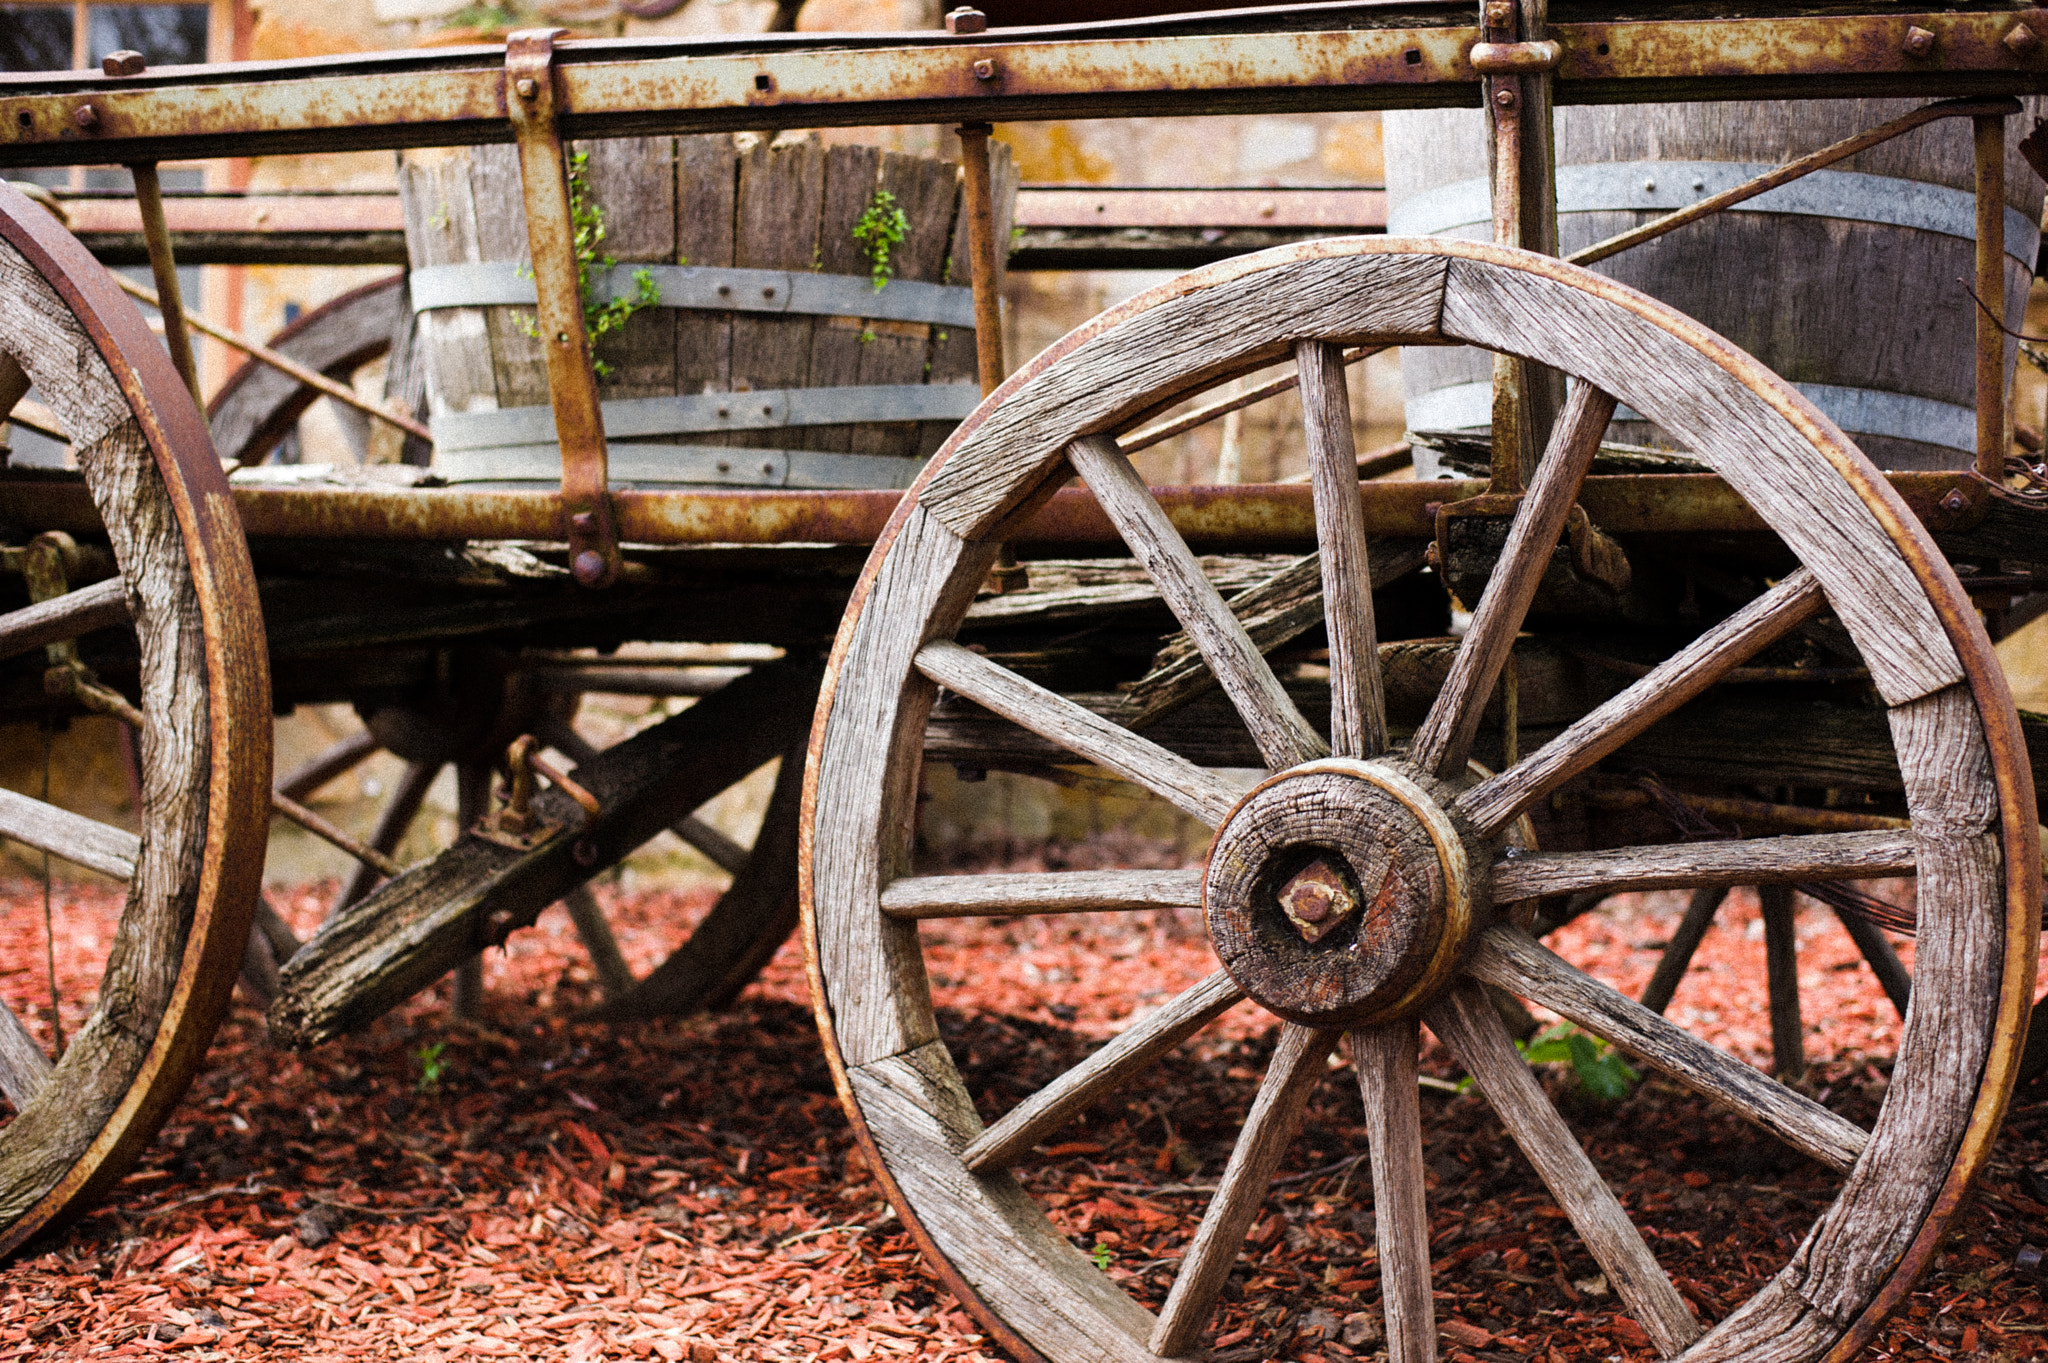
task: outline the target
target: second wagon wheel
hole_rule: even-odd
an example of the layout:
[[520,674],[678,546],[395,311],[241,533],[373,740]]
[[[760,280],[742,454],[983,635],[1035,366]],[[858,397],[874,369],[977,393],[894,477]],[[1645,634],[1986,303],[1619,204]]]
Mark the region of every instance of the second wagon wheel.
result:
[[[813,740],[803,877],[819,1016],[850,1112],[900,1214],[975,1312],[1017,1355],[1065,1362],[1199,1356],[1268,1187],[1334,1049],[1348,1045],[1365,1107],[1385,1331],[1392,1363],[1423,1363],[1436,1353],[1425,1170],[1416,1084],[1419,1023],[1454,1051],[1657,1353],[1691,1359],[1848,1357],[1923,1265],[2001,1117],[2034,973],[2039,853],[2030,780],[2011,703],[1968,599],[1906,508],[1844,437],[1787,385],[1712,333],[1647,297],[1557,261],[1474,244],[1390,240],[1317,242],[1204,269],[1148,292],[1076,331],[1015,377],[959,431],[900,510],[871,560],[838,641]],[[1913,1005],[1880,1114],[1867,1131],[1651,1013],[1534,942],[1495,908],[1532,895],[1631,883],[1661,857],[1670,884],[1737,883],[1918,871],[1919,956]],[[1535,856],[1510,854],[1502,838],[1517,814],[1824,608],[1847,626],[1889,711],[1913,831]],[[1462,774],[1480,715],[1618,399],[1657,422],[1741,494],[1805,565],[1500,775],[1472,783]],[[1555,365],[1578,381],[1437,701],[1410,740],[1390,747],[1380,696],[1362,517],[1337,346],[1466,343]],[[1840,1175],[1830,1200],[1775,1276],[1716,1321],[1697,1319],[1476,991],[1483,981],[1544,1005]],[[1267,776],[1247,790],[951,642],[1013,516],[1072,472],[1086,483],[1195,641],[1266,759]],[[1107,433],[1204,384],[1293,354],[1301,366],[1330,637],[1331,743],[1297,710]],[[1005,1113],[979,1114],[941,1032],[918,933],[923,917],[1202,906],[1221,967]],[[1281,1037],[1216,1187],[1161,1288],[1113,1280],[1064,1236],[1029,1189],[1032,1149],[1104,1095],[1136,1085],[1171,1050],[1246,996],[1278,1017]],[[1154,792],[1217,830],[1206,870],[909,877],[906,870],[926,715],[940,686]],[[1339,885],[1334,906],[1298,913],[1302,870]]]
[[0,791],[0,835],[127,880],[126,904],[105,955],[96,993],[68,1018],[61,1055],[11,1010],[0,1009],[0,1084],[9,1118],[0,1130],[0,1254],[81,1210],[130,1168],[195,1073],[230,999],[260,873],[270,764],[269,688],[261,621],[241,529],[206,431],[159,341],[94,260],[44,212],[11,189],[0,188],[0,386],[11,410],[31,381],[70,439],[121,576],[0,616],[0,637],[10,658],[133,621],[135,700],[86,677],[97,708],[126,713],[138,726],[140,838],[14,791]]

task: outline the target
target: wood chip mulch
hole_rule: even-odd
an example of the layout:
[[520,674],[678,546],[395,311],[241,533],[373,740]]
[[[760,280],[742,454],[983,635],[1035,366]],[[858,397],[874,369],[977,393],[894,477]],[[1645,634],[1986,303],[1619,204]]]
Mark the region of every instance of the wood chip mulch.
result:
[[[572,1020],[596,990],[567,920],[554,910],[489,961],[483,1018],[462,1024],[430,992],[350,1041],[296,1056],[268,1046],[257,1010],[239,1003],[203,1074],[142,1163],[103,1208],[0,1268],[0,1360],[139,1357],[361,1359],[960,1360],[1002,1356],[922,1265],[852,1144],[818,1047],[795,946],[726,1014],[618,1028]],[[1458,1070],[1432,1046],[1423,1105],[1441,1351],[1448,1363],[1645,1363],[1655,1356],[1481,1098],[1448,1092]],[[1198,925],[1162,914],[943,925],[927,935],[942,1025],[974,1096],[991,1115],[1074,1062],[1128,1019],[1214,968]],[[1275,1040],[1267,1019],[1243,1006],[1161,1066],[1157,1080],[1114,1095],[1018,1172],[1067,1233],[1149,1307],[1160,1303]],[[1576,1092],[1565,1066],[1545,1066],[1545,1082],[1681,1291],[1710,1322],[1747,1297],[1783,1262],[1839,1180],[1660,1081],[1607,1105]],[[1211,1342],[1221,1363],[1338,1363],[1379,1353],[1378,1275],[1357,1091],[1341,1055],[1316,1096],[1230,1287]],[[1930,1272],[1881,1332],[1871,1357],[2002,1363],[2047,1354],[2048,1089],[2018,1093],[1990,1170]],[[1862,1122],[1881,1095],[1897,1024],[1838,924],[1806,904],[1799,922],[1814,1097]],[[1755,903],[1736,893],[1672,1004],[1673,1019],[1761,1064],[1769,1035]],[[1638,896],[1560,933],[1560,948],[1622,988],[1639,988],[1681,908],[1672,896]],[[0,996],[47,1031],[41,888],[0,885]],[[630,960],[645,970],[710,903],[710,890],[602,891]],[[88,980],[119,904],[103,890],[59,887],[60,985]],[[332,887],[272,897],[301,927],[311,927]]]

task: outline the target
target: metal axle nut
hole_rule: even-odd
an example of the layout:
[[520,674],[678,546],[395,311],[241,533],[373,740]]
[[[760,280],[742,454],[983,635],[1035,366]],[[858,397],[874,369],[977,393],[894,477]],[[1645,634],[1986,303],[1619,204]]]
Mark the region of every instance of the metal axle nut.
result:
[[972,68],[973,74],[977,80],[986,81],[993,80],[995,76],[995,64],[992,59],[985,58],[974,61]]
[[521,77],[515,81],[515,90],[522,98],[531,99],[535,97],[538,92],[538,85],[535,79],[528,77]]
[[2004,46],[2017,57],[2028,57],[2033,55],[2042,47],[2041,38],[2023,22],[2015,25],[2002,41]]
[[119,50],[108,54],[102,58],[101,67],[103,74],[109,77],[131,77],[143,74],[146,69],[146,60],[142,53],[131,50]]
[[985,13],[972,7],[963,6],[946,13],[944,20],[946,31],[954,35],[971,35],[983,33],[987,28],[987,17]]
[[1901,47],[1908,55],[1918,58],[1924,58],[1931,54],[1935,45],[1935,35],[1930,31],[1918,26],[1909,26]]

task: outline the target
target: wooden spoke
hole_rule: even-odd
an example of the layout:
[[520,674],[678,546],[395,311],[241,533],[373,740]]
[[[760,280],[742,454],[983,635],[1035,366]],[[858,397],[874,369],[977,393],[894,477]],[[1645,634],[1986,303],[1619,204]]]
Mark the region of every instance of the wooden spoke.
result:
[[64,642],[101,629],[127,623],[131,620],[126,581],[118,576],[0,616],[0,659],[10,658],[48,644]]
[[1588,890],[1622,891],[1726,885],[1767,884],[1893,877],[1914,874],[1917,845],[1910,831],[1875,831],[1629,847],[1584,853],[1505,856],[1493,866],[1495,903]]
[[1203,572],[1197,560],[1126,456],[1107,437],[1091,436],[1072,441],[1067,450],[1070,461],[1190,635],[1240,715],[1269,766],[1278,769],[1326,755],[1328,747],[1300,713],[1245,630]]
[[1340,1034],[1287,1024],[1222,1178],[1180,1268],[1149,1343],[1154,1353],[1171,1358],[1191,1351],[1210,1321],[1218,1298],[1287,1146],[1292,1142],[1306,1103]]
[[[439,774],[442,763],[409,763],[372,831],[369,847],[388,860],[396,851],[414,822],[430,787]],[[328,916],[332,916],[359,901],[392,872],[369,861],[360,858]]]
[[621,997],[633,988],[635,979],[589,886],[586,882],[577,886],[564,896],[562,901],[589,956],[603,993],[608,1000]]
[[1629,1310],[1663,1356],[1674,1356],[1701,1333],[1701,1328],[1612,1193],[1547,1098],[1529,1065],[1518,1054],[1493,1004],[1478,987],[1467,982],[1437,1001],[1424,1016],[1432,1029],[1458,1055],[1567,1216]]
[[[688,815],[673,824],[670,830],[680,839],[701,853],[729,875],[738,875],[746,865],[751,854],[749,849],[695,815]],[[579,766],[599,755],[596,747],[577,733],[565,719],[544,723],[537,732],[541,740]]]
[[1474,735],[1520,626],[1548,565],[1574,501],[1615,408],[1617,400],[1585,383],[1574,389],[1510,529],[1504,548],[1439,695],[1414,738],[1410,756],[1418,765],[1448,781],[1464,769]]
[[915,665],[927,678],[1078,755],[1127,777],[1212,827],[1220,824],[1239,799],[1239,792],[1211,773],[954,643],[940,640],[926,645],[916,654]]
[[1090,870],[1070,872],[906,877],[892,882],[881,895],[883,912],[898,918],[983,917],[1201,907],[1203,873],[1198,870]]
[[1825,597],[1811,572],[1802,567],[1572,725],[1524,761],[1466,791],[1456,802],[1485,838],[1495,835],[1529,806],[1709,688],[1719,678],[1818,613],[1825,606]]
[[1910,999],[1912,984],[1911,976],[1883,931],[1878,925],[1851,912],[1836,908],[1836,916],[1871,968],[1901,1018],[1905,1016]]
[[1006,1168],[1101,1097],[1125,1083],[1200,1030],[1244,997],[1243,991],[1220,970],[1130,1026],[1082,1062],[1022,1102],[974,1139],[961,1155],[967,1168],[979,1174]]
[[274,788],[292,800],[303,802],[328,783],[351,770],[380,749],[376,738],[365,728],[345,737],[277,781]]
[[1653,1013],[1663,1014],[1689,967],[1691,961],[1727,894],[1729,886],[1699,888],[1693,894],[1679,926],[1666,946],[1641,998],[1642,1005]]
[[1788,1081],[1795,1081],[1804,1074],[1803,1031],[1799,994],[1795,913],[1792,889],[1786,885],[1765,885],[1758,888],[1761,916],[1765,931],[1767,979],[1773,1046],[1773,1073]]
[[1869,1141],[1868,1135],[1854,1124],[1703,1041],[1566,962],[1517,927],[1497,925],[1486,931],[1468,968],[1473,977],[1541,1005],[1619,1047],[1683,1085],[1726,1106],[1821,1163],[1841,1172],[1853,1164]]
[[1384,693],[1378,666],[1369,556],[1350,408],[1340,346],[1320,341],[1301,341],[1295,348],[1314,501],[1329,650],[1332,750],[1339,756],[1366,758],[1380,754],[1387,746]]
[[132,878],[141,847],[140,839],[132,834],[10,790],[0,789],[0,835],[122,881]]
[[1414,1020],[1406,1019],[1351,1032],[1351,1049],[1369,1131],[1369,1148],[1385,1330],[1389,1363],[1434,1363],[1436,1348],[1417,1083],[1418,1029]]
[[17,1112],[23,1111],[42,1089],[54,1067],[21,1021],[10,1009],[0,1004],[0,1091]]

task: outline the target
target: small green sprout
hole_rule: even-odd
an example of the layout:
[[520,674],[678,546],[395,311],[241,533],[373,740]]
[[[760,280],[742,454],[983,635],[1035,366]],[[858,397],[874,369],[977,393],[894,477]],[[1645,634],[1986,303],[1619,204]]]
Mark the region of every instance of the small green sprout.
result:
[[878,293],[889,283],[894,274],[890,259],[892,249],[904,241],[910,228],[908,220],[891,191],[878,188],[871,203],[852,228],[853,239],[862,246],[869,260],[874,288]]
[[1113,1261],[1113,1252],[1110,1246],[1098,1240],[1094,1245],[1090,1255],[1091,1260],[1097,1269],[1106,1271],[1111,1265]]
[[420,1074],[416,1084],[416,1092],[427,1093],[436,1090],[446,1070],[446,1063],[442,1058],[446,1042],[435,1042],[422,1045],[415,1050],[414,1057],[420,1066]]
[[1516,1043],[1529,1064],[1570,1063],[1582,1090],[1599,1099],[1612,1102],[1626,1097],[1639,1077],[1634,1069],[1603,1040],[1578,1031],[1566,1023],[1558,1023],[1526,1043]]
[[[587,338],[593,349],[601,338],[624,327],[633,314],[659,304],[662,296],[650,270],[643,267],[634,271],[635,292],[631,297],[597,299],[594,275],[611,270],[617,263],[611,255],[599,255],[599,247],[606,235],[603,210],[590,196],[584,173],[588,164],[588,153],[578,151],[570,157],[568,181],[572,224],[572,240],[577,267],[577,279]],[[541,339],[536,319],[524,318],[521,327],[530,338]],[[601,378],[613,372],[610,365],[593,357],[592,368]]]

